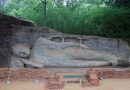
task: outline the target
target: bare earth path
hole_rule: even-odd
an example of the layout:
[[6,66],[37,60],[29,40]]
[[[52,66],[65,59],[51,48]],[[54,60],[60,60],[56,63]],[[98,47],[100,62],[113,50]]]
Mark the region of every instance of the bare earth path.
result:
[[[62,90],[130,90],[130,79],[106,79],[108,80],[104,80],[100,81],[100,84],[102,84],[98,87],[84,87],[86,88],[81,87],[81,84],[77,83],[70,83],[65,86]],[[8,84],[7,84],[4,82],[0,82],[0,90],[45,90],[44,86],[44,82],[35,83],[34,81],[16,81],[12,82]]]

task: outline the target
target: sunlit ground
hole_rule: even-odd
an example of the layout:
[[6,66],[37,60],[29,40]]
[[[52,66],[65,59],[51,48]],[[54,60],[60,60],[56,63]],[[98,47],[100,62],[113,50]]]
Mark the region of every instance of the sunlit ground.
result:
[[[76,83],[67,84],[62,90],[130,90],[130,79],[107,79],[109,80],[104,80],[100,81],[100,84],[102,84],[98,87],[85,87],[85,88],[80,85],[82,84]],[[39,82],[37,83],[33,81],[14,81],[16,82],[12,82],[8,84],[4,82],[0,82],[0,90],[45,90],[45,83],[43,82]]]

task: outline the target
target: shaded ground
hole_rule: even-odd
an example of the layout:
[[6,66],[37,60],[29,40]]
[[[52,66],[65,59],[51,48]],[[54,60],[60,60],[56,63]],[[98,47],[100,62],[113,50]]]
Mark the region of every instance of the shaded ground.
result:
[[[130,79],[107,79],[109,80],[104,80],[100,81],[100,85],[101,84],[99,87],[85,87],[87,88],[81,87],[81,84],[77,83],[70,83],[65,86],[62,90],[130,90],[130,84],[129,86],[130,82]],[[35,81],[17,81],[13,82],[9,83],[11,84],[7,84],[4,82],[0,82],[0,90],[45,90],[45,83],[43,82],[35,83]]]

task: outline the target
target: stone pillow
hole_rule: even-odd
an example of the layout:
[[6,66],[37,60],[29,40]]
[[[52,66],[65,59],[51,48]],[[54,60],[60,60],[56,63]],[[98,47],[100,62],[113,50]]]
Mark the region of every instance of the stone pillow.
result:
[[30,53],[30,46],[27,44],[16,44],[18,45],[14,45],[12,48],[14,56],[15,55],[19,57],[25,58],[29,57]]

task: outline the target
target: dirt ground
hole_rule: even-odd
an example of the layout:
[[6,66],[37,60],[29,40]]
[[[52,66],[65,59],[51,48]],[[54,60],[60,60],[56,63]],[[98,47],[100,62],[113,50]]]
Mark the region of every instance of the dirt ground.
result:
[[[100,81],[100,83],[101,85],[97,87],[81,87],[81,84],[77,83],[69,83],[61,90],[130,90],[130,79],[106,79],[108,80],[104,80]],[[0,90],[45,90],[45,84],[44,82],[40,82],[36,83],[35,81],[13,81],[15,82],[11,82],[8,84],[4,82],[0,82]]]

